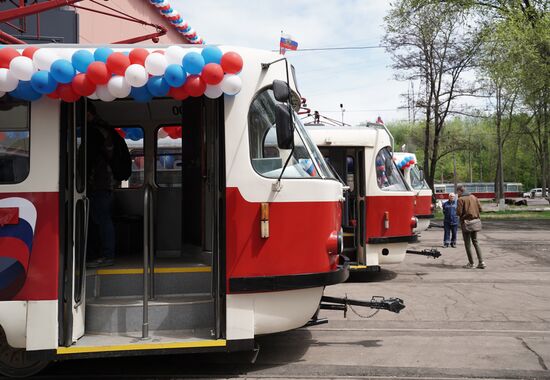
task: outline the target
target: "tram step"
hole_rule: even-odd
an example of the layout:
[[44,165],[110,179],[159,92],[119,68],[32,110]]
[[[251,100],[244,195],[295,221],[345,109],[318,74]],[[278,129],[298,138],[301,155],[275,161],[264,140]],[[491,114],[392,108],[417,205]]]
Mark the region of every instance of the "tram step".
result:
[[[142,270],[136,269],[103,269],[95,271],[88,271],[87,276],[86,291],[87,297],[140,296],[143,292],[143,274]],[[210,293],[212,276],[210,267],[201,267],[173,268],[156,268],[155,273],[155,295],[184,294]]]
[[[209,295],[185,295],[159,296],[149,302],[148,312],[149,320],[149,330],[155,330],[197,329],[210,328],[214,326],[214,303],[213,298]],[[111,334],[141,331],[143,320],[143,306],[142,297],[105,297],[88,299],[86,306],[86,333],[106,333]]]

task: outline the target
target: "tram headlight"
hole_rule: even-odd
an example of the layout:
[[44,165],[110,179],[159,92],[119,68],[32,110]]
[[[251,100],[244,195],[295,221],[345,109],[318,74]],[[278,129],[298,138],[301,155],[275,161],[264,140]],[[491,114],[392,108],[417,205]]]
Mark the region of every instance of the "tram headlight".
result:
[[418,224],[418,218],[417,218],[413,216],[411,219],[411,229],[413,229],[417,228]]
[[341,228],[339,231],[334,231],[332,232],[327,240],[327,253],[331,256],[336,256],[340,255],[343,251],[344,248],[343,231]]

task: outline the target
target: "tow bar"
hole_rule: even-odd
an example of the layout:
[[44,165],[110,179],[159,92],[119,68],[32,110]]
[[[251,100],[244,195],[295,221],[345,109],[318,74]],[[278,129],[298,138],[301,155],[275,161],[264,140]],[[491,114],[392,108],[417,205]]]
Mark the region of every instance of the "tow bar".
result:
[[344,317],[346,317],[348,306],[360,306],[380,310],[387,310],[398,314],[405,306],[402,299],[398,298],[385,298],[381,296],[373,296],[370,301],[363,301],[351,299],[326,296],[322,296],[320,305],[320,309],[335,310],[340,310],[344,311]]
[[434,248],[430,249],[424,249],[420,251],[416,250],[406,250],[406,253],[411,254],[415,254],[422,255],[427,257],[431,257],[435,259],[440,257],[441,255],[440,251]]

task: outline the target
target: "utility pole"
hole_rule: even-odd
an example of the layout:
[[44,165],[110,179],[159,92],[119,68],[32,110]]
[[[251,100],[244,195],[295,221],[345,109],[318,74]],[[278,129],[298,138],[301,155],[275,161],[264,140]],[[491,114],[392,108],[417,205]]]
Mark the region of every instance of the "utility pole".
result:
[[457,187],[457,174],[456,159],[455,152],[453,152],[453,166],[454,184],[454,189],[456,193]]
[[340,104],[342,119],[342,125],[344,125],[344,115],[345,109],[343,108],[343,104]]

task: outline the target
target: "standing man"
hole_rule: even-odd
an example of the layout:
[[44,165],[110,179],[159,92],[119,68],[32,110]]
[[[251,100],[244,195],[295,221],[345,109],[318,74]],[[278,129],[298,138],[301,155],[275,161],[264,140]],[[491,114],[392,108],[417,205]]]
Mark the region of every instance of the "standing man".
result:
[[454,193],[450,193],[447,201],[442,205],[444,216],[444,246],[445,248],[449,247],[449,243],[453,248],[456,248],[457,230],[458,226],[457,205],[456,197]]
[[90,218],[88,238],[88,247],[89,257],[96,259],[87,263],[87,267],[101,267],[113,265],[115,253],[115,231],[112,216],[114,178],[110,163],[114,153],[114,144],[111,131],[112,127],[98,117],[94,104],[87,102],[88,140],[87,192],[90,202]]
[[473,195],[467,192],[462,184],[457,187],[458,198],[457,207],[457,214],[460,219],[465,248],[469,262],[463,268],[474,268],[474,262],[471,251],[471,243],[473,243],[477,255],[478,261],[477,269],[484,269],[486,266],[482,257],[482,253],[477,240],[477,232],[481,230],[481,223],[480,218],[481,206],[479,200]]

